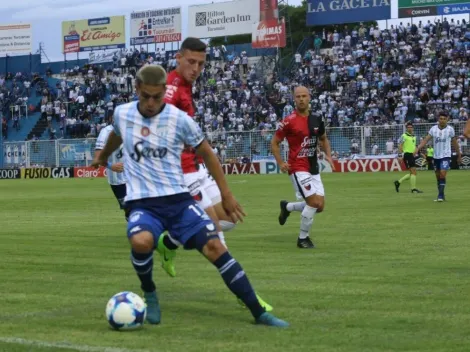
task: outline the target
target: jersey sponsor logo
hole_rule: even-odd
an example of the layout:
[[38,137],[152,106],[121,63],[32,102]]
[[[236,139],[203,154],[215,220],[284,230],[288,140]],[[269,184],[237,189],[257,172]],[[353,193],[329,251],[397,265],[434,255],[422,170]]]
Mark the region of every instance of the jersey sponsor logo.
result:
[[148,127],[143,127],[141,130],[141,135],[145,137],[147,137],[150,133],[150,131]]
[[167,148],[157,148],[147,147],[143,146],[143,141],[140,141],[134,145],[134,152],[130,154],[130,156],[134,161],[139,162],[142,158],[147,159],[160,159],[164,158],[167,154],[168,150]]
[[315,155],[316,151],[317,141],[317,137],[315,136],[311,136],[313,137],[304,137],[304,139],[302,143],[301,144],[301,148],[298,154],[297,155],[298,158],[307,158],[312,157]]
[[174,98],[176,94],[178,89],[179,80],[177,77],[172,83],[171,85],[167,85],[166,89],[165,98],[164,98],[166,102],[172,103]]
[[21,177],[21,173],[19,169],[0,169],[0,179],[18,179]]

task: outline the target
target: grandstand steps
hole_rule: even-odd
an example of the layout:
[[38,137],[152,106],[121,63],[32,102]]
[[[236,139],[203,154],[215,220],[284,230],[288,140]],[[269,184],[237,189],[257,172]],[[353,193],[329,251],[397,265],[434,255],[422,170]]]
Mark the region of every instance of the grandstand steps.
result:
[[28,140],[33,138],[33,136],[35,136],[39,138],[42,137],[42,136],[47,128],[48,128],[48,124],[46,120],[39,118],[36,123],[27,136]]
[[29,133],[32,129],[37,123],[40,117],[40,113],[32,113],[25,117],[21,118],[20,123],[21,128],[17,132],[13,127],[13,121],[9,121],[8,136],[7,141],[22,141],[27,140]]

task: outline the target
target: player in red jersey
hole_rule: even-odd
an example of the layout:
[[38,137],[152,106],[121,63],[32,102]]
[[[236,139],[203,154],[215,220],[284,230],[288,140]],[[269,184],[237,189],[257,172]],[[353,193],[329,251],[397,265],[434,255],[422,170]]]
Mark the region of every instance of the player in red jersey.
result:
[[[278,222],[283,226],[292,211],[301,212],[300,234],[297,243],[298,248],[315,248],[309,236],[309,232],[313,222],[315,213],[323,211],[324,205],[324,188],[320,176],[317,152],[318,140],[325,154],[325,158],[334,170],[334,166],[331,156],[331,149],[326,134],[325,126],[322,117],[309,111],[310,95],[308,89],[304,87],[297,87],[294,92],[296,110],[290,115],[285,118],[272,140],[272,152],[282,172],[288,172],[296,192],[297,200],[305,200],[298,202],[280,201],[281,211]],[[283,161],[280,151],[280,143],[286,138],[289,145],[289,154],[287,163]]]
[[[222,199],[220,191],[215,181],[209,174],[202,159],[198,159],[193,149],[189,148],[182,153],[182,166],[185,184],[198,204],[209,216],[216,225],[220,239],[225,246],[224,232],[234,228],[235,224],[231,218],[225,211],[222,205]],[[183,42],[179,51],[176,56],[178,67],[169,73],[167,79],[167,89],[165,97],[165,102],[173,105],[186,112],[191,116],[195,115],[192,91],[193,84],[201,74],[206,62],[206,44],[197,38],[188,37]],[[173,241],[170,236],[160,236],[161,240],[157,248],[162,258],[162,265],[170,276],[175,276],[173,261],[175,254],[174,250],[178,244]],[[257,295],[259,302],[268,312],[274,309]]]

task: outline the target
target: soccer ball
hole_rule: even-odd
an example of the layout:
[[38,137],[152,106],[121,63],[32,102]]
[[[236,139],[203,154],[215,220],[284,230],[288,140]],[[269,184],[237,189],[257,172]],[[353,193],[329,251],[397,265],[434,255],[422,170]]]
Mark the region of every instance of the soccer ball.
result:
[[108,302],[106,308],[106,318],[113,329],[118,330],[131,330],[136,329],[142,326],[146,317],[146,305],[141,297],[134,293],[125,291],[115,294]]

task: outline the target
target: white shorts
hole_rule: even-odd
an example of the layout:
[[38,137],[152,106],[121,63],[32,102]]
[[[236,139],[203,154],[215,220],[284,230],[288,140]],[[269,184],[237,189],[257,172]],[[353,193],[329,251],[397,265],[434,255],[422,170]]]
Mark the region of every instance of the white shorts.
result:
[[199,181],[201,185],[211,200],[213,205],[220,203],[222,201],[221,194],[216,182],[208,172],[207,167],[203,164],[199,164],[200,168],[198,172],[199,174]]
[[190,194],[198,204],[203,210],[208,208],[208,207],[212,206],[212,202],[210,198],[199,180],[199,172],[194,172],[192,173],[188,173],[183,175],[185,184],[188,187]]
[[292,174],[291,173],[290,177],[294,187],[296,194],[297,200],[301,200],[313,195],[316,195],[324,197],[324,188],[321,179],[320,174],[316,175],[312,175],[308,172],[296,172]]

